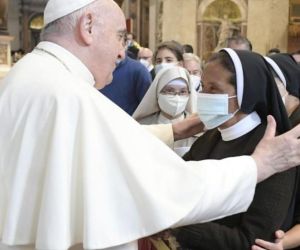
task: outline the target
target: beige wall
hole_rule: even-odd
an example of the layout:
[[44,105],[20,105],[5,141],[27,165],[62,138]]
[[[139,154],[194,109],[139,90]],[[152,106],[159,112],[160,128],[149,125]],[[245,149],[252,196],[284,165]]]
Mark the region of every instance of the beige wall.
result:
[[191,44],[196,51],[196,34],[197,36],[196,27],[197,1],[198,0],[164,0],[164,4],[163,23],[162,28],[163,32],[163,41],[170,40],[175,40],[183,44]]
[[287,32],[288,26],[289,4],[289,0],[249,0],[248,3],[248,28],[247,35],[251,42],[253,43],[254,51],[264,54],[271,48],[277,47],[283,52],[287,50]]

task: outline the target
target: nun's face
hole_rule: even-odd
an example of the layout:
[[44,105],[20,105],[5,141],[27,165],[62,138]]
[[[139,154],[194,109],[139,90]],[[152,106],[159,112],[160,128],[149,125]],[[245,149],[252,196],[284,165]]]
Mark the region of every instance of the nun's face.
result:
[[[232,73],[226,69],[221,65],[220,65],[218,61],[214,61],[207,64],[206,65],[203,71],[202,78],[202,91],[203,93],[216,94],[228,94],[229,97],[234,96],[236,96],[236,92],[235,88],[229,81],[232,75]],[[229,107],[228,108],[229,112],[232,113],[239,109],[237,98],[230,98],[228,102]]]

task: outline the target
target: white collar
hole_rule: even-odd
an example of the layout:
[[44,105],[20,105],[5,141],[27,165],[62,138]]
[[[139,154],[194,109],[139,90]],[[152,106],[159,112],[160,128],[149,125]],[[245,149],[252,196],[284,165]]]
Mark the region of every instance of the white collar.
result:
[[87,82],[93,86],[95,85],[95,81],[93,76],[92,74],[84,64],[75,56],[69,51],[66,49],[55,43],[46,41],[44,41],[39,43],[34,51],[35,52],[41,51],[51,56],[52,56],[60,62],[68,70],[73,74],[77,76]]
[[256,127],[261,124],[261,120],[258,114],[254,111],[238,122],[232,126],[228,128],[224,129],[217,129],[220,131],[223,141],[230,141],[238,138],[246,134],[252,130]]

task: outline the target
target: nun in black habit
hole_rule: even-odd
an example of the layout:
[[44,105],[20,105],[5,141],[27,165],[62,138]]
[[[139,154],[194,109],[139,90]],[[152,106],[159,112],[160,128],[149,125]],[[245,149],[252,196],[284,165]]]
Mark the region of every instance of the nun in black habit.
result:
[[[286,99],[286,103],[285,103],[288,113],[290,114],[289,117],[293,127],[300,123],[300,107],[299,103],[300,93],[300,67],[295,60],[290,54],[283,53],[279,53],[271,56],[270,57],[276,64],[278,66],[284,77],[286,82],[286,89],[288,92],[290,96],[292,96],[298,100],[298,102],[292,102],[295,104],[290,106],[288,96]],[[276,71],[276,66],[272,65],[273,71],[274,69],[277,74],[280,74],[280,72]]]
[[[290,54],[281,53],[265,58],[271,67],[273,72],[275,75],[275,79],[280,79],[280,84],[277,80],[277,86],[284,101],[285,106],[291,123],[293,127],[300,123],[300,104],[299,100],[300,96],[300,67],[294,59]],[[288,249],[300,249],[300,185],[299,173],[298,171],[297,189],[296,198],[295,196],[294,212],[292,215],[292,224],[294,226],[290,230],[286,232],[286,235],[283,241],[283,246]],[[274,249],[271,246],[270,250]]]
[[[184,156],[185,160],[219,159],[226,157],[245,155],[250,155],[262,137],[266,128],[267,115],[273,115],[277,123],[277,131],[280,135],[291,128],[286,111],[268,65],[261,55],[247,51],[235,51],[231,49],[223,49],[209,60],[203,72],[203,92],[199,96],[199,115],[208,131],[194,143],[189,152]],[[254,199],[247,212],[224,218],[213,222],[188,226],[173,230],[178,242],[183,248],[205,250],[249,250],[257,238],[273,241],[274,233],[284,222],[294,195],[296,171],[292,170],[275,175],[261,183],[257,186]]]

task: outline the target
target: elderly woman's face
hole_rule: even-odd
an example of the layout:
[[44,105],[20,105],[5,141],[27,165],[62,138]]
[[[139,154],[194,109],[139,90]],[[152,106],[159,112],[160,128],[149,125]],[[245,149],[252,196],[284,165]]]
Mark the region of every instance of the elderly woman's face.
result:
[[[235,88],[229,81],[232,75],[232,73],[226,69],[217,61],[212,61],[214,62],[209,62],[205,67],[203,71],[202,78],[202,92],[204,93],[215,94],[228,94],[229,97],[234,96],[236,96],[236,92]],[[230,98],[229,101],[229,112],[233,112],[239,108],[238,105],[237,98]]]

